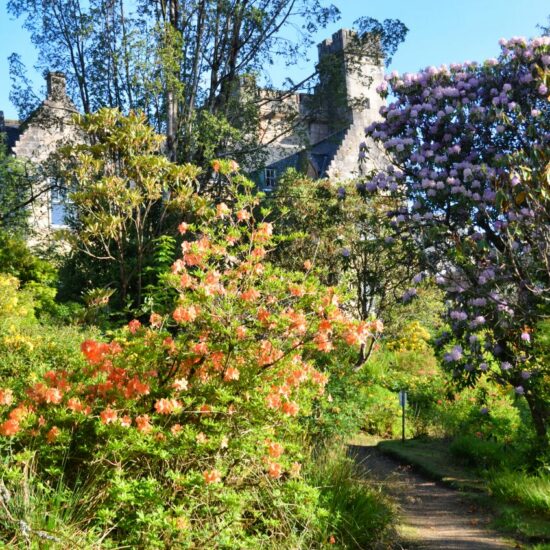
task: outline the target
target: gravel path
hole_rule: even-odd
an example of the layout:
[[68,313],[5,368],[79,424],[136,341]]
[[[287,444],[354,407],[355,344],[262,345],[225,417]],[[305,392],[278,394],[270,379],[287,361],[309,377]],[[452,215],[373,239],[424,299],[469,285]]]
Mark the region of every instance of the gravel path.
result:
[[457,491],[412,472],[410,466],[404,465],[385,455],[373,446],[350,446],[350,452],[375,482],[383,483],[384,490],[397,501],[401,512],[401,524],[397,526],[400,542],[396,547],[405,549],[472,550],[502,550],[519,547],[505,540],[486,526],[490,519],[483,512],[469,502]]

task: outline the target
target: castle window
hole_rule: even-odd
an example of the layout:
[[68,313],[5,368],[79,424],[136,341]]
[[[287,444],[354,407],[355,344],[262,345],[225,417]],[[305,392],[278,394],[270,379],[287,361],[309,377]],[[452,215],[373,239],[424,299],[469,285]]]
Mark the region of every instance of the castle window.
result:
[[67,195],[67,190],[59,187],[52,187],[50,194],[50,214],[51,226],[56,227],[63,227],[67,226],[68,216],[68,205],[69,201]]
[[267,190],[271,190],[275,187],[277,175],[277,173],[276,169],[270,168],[266,168],[264,172],[264,189]]

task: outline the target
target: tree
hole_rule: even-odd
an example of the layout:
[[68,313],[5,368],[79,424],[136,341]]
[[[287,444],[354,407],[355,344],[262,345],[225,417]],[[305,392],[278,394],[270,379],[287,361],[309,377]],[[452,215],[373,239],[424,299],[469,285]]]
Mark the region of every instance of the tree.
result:
[[[400,239],[400,246],[391,246],[395,239],[389,215],[397,208],[397,201],[391,197],[373,197],[367,190],[367,184],[360,180],[354,185],[343,186],[324,180],[314,181],[289,170],[282,178],[269,202],[279,218],[278,223],[282,243],[274,252],[275,261],[289,268],[294,268],[306,261],[311,262],[320,273],[325,284],[340,284],[349,291],[350,300],[343,306],[350,315],[359,320],[366,321],[376,318],[384,321],[391,316],[402,301],[403,294],[411,285],[419,269],[408,239]],[[357,369],[364,365],[372,352],[374,340],[370,340],[367,344],[360,347],[356,362]]]
[[24,232],[26,228],[27,223],[28,212],[25,208],[34,197],[30,175],[24,163],[8,154],[6,146],[4,142],[4,135],[0,133],[0,230],[16,233]]
[[[325,390],[329,373],[325,362],[341,347],[349,348],[371,338],[376,325],[349,320],[341,311],[335,289],[324,287],[310,270],[288,271],[272,266],[265,257],[274,244],[271,224],[254,214],[258,201],[252,183],[232,173],[230,163],[219,165],[228,202],[194,202],[195,223],[178,227],[184,239],[181,256],[173,263],[164,292],[174,291],[166,309],[156,309],[145,324],[134,318],[107,343],[87,338],[81,346],[85,362],[51,358],[43,369],[30,376],[0,378],[0,449],[21,452],[31,446],[40,448],[36,463],[44,477],[40,481],[58,487],[93,483],[92,488],[101,487],[101,499],[93,494],[85,524],[90,531],[104,533],[102,544],[148,548],[155,547],[262,547],[267,539],[292,547],[319,547],[326,543],[326,532],[319,537],[311,523],[321,499],[300,472],[302,463],[308,458],[308,420],[317,401],[331,401]],[[2,528],[13,541],[20,533],[20,517],[7,511],[11,503],[5,502]],[[32,535],[36,524],[29,522],[27,537]]]
[[[165,152],[171,161],[192,161],[204,166],[220,155],[243,163],[258,156],[258,117],[262,106],[275,102],[282,106],[291,93],[317,85],[317,70],[298,83],[288,81],[284,91],[267,98],[265,94],[247,92],[246,82],[266,81],[270,88],[269,69],[276,61],[291,64],[304,56],[315,32],[338,18],[339,12],[336,7],[321,0],[234,0],[230,2],[217,0],[164,0],[129,2],[122,0],[55,0],[44,2],[37,0],[8,0],[8,11],[18,17],[23,17],[33,43],[39,50],[39,68],[64,71],[68,76],[68,89],[73,98],[86,114],[103,107],[115,107],[126,113],[133,109],[145,112],[150,123],[167,138]],[[406,27],[397,20],[387,20],[382,23],[362,17],[358,22],[362,32],[353,49],[389,58],[406,33]],[[37,100],[25,78],[24,68],[16,56],[12,56],[12,78],[16,86],[11,97],[23,114],[30,111],[29,101]],[[278,137],[292,131],[302,120],[297,120],[296,113],[288,112],[288,121],[276,133]]]
[[130,290],[134,296],[133,305],[138,306],[142,303],[144,273],[153,252],[156,238],[173,225],[173,216],[185,211],[199,169],[190,165],[175,165],[160,153],[164,139],[148,126],[143,114],[132,113],[126,117],[116,110],[102,109],[96,113],[80,117],[79,125],[87,136],[87,143],[70,146],[63,150],[61,172],[68,187],[72,213],[72,230],[66,234],[74,249],[74,253],[84,253],[96,262],[104,262],[110,266],[115,265],[117,272],[103,283],[114,284],[118,294],[118,302],[126,306]]
[[[528,41],[521,38],[501,41],[502,55],[481,65],[474,63],[429,68],[417,74],[390,75],[388,85],[395,99],[383,112],[383,120],[369,126],[367,134],[382,143],[395,162],[387,170],[373,175],[370,188],[383,194],[390,194],[401,200],[401,211],[394,216],[395,228],[406,228],[417,247],[426,273],[435,276],[453,304],[447,315],[454,335],[445,335],[440,343],[447,352],[443,357],[456,379],[472,385],[484,374],[526,398],[539,441],[547,444],[548,404],[550,367],[540,350],[540,342],[545,341],[543,326],[550,313],[550,225],[549,162],[550,108],[548,94],[550,83],[550,39],[543,37]],[[389,93],[384,85],[381,93]]]

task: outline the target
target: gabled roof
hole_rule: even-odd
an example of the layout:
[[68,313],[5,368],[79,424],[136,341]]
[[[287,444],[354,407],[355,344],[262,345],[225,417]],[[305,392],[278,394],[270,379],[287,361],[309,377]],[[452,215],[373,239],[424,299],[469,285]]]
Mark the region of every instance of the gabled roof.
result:
[[331,162],[335,156],[345,137],[348,127],[345,127],[309,147],[295,153],[268,165],[267,168],[275,169],[278,173],[282,173],[289,168],[294,168],[299,170],[305,160],[309,161],[317,173],[315,177],[322,178],[327,177],[327,171]]

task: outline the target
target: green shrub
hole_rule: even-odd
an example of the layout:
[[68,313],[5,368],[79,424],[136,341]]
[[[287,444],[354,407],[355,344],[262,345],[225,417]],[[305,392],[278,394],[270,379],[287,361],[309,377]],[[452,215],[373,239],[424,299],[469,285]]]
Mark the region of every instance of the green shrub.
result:
[[320,495],[320,503],[327,513],[326,523],[322,526],[324,531],[323,540],[329,541],[332,535],[338,548],[355,549],[375,548],[387,542],[392,535],[392,523],[395,517],[395,511],[389,500],[379,490],[371,486],[361,475],[355,462],[351,458],[346,457],[342,448],[332,447],[331,449],[322,451],[308,469],[307,477],[312,484],[319,487]]
[[550,519],[550,476],[546,473],[541,473],[538,475],[534,475],[523,472],[508,470],[499,470],[501,471],[491,473],[489,479],[489,487],[491,491],[496,497],[506,501],[514,502],[519,504],[530,510],[548,515]]
[[495,468],[499,469],[517,459],[512,448],[508,445],[492,440],[487,440],[479,437],[468,435],[459,436],[453,440],[450,446],[451,453],[466,464],[470,466],[481,470],[485,470]]

